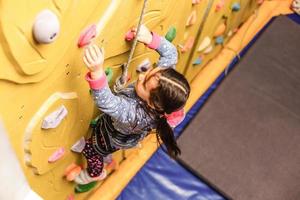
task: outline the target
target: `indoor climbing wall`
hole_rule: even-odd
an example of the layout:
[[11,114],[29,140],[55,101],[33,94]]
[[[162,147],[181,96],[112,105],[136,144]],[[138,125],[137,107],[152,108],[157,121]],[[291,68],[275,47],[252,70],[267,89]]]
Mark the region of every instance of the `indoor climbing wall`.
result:
[[[125,33],[132,27],[137,25],[144,0],[91,0],[87,2],[82,0],[46,0],[42,1],[34,0],[21,1],[13,0],[2,0],[0,6],[0,39],[1,43],[0,54],[1,65],[0,70],[0,115],[6,128],[10,142],[32,189],[45,199],[86,199],[95,190],[87,191],[89,187],[77,186],[71,181],[85,164],[81,154],[77,153],[81,149],[82,139],[89,134],[99,112],[94,106],[87,83],[84,78],[87,71],[82,61],[83,49],[86,44],[94,42],[105,48],[105,62],[106,72],[112,85],[121,72],[120,67],[127,60],[132,43],[124,40]],[[179,0],[175,3],[171,0],[148,0],[143,21],[151,30],[163,35],[177,47],[179,54],[178,70],[186,75],[191,82],[197,74],[222,48],[224,44],[238,29],[241,24],[252,14],[261,2],[254,0]],[[148,65],[154,65],[158,58],[156,53],[139,44],[135,52],[129,71],[129,83],[135,80],[137,74],[136,70]],[[112,158],[107,159],[107,169],[109,173],[118,173],[118,168],[124,159],[129,157],[139,159],[138,151],[142,146],[132,150],[116,152]],[[94,189],[101,187],[101,182],[94,185]]]

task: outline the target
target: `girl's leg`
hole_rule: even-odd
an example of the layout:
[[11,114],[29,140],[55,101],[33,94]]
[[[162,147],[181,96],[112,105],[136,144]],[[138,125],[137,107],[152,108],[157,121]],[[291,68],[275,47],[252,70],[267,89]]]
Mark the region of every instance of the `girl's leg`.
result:
[[92,142],[91,138],[87,140],[84,148],[82,152],[85,157],[86,157],[87,161],[87,168],[81,171],[81,173],[75,178],[75,182],[79,184],[87,184],[91,182],[101,180],[105,178],[106,176],[106,172],[103,168],[104,166],[103,157],[96,152],[92,146]]
[[101,175],[102,171],[104,166],[103,157],[95,151],[92,145],[92,141],[91,138],[86,141],[85,149],[84,147],[82,154],[86,157],[87,161],[87,170],[88,174],[92,177],[97,177]]

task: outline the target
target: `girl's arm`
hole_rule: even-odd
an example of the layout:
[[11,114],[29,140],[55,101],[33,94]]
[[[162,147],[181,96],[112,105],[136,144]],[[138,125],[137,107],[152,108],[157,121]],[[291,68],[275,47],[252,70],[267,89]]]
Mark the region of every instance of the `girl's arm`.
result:
[[[138,41],[139,41],[145,44],[150,48],[156,50],[160,55],[159,62],[158,60],[157,66],[163,68],[168,68],[170,67],[175,68],[178,60],[178,55],[176,47],[170,42],[164,38],[153,32],[150,32],[146,26],[142,25],[140,29],[139,34],[137,37]],[[134,36],[136,33],[136,29],[132,29]]]
[[132,113],[131,103],[125,98],[120,97],[113,94],[110,89],[103,69],[104,55],[104,50],[95,45],[90,45],[85,49],[84,58],[84,62],[89,70],[86,76],[86,79],[88,82],[92,91],[93,98],[96,105],[101,111],[109,115],[119,121],[126,122],[130,121],[130,119],[134,116],[130,116]]

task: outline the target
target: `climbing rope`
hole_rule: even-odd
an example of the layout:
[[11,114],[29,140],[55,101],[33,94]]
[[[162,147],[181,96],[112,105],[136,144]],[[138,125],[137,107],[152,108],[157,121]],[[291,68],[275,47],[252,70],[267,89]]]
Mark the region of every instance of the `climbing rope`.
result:
[[[128,70],[131,61],[137,44],[137,37],[134,37],[133,43],[131,49],[127,62],[122,65],[121,66],[122,70],[122,74],[121,75],[116,81],[114,86],[114,90],[115,92],[119,92],[120,90],[124,88],[127,82],[127,78]],[[137,29],[136,36],[139,34],[140,28],[141,27],[145,12],[146,4],[147,4],[147,0],[144,0],[142,9],[141,13],[139,17],[138,25]]]

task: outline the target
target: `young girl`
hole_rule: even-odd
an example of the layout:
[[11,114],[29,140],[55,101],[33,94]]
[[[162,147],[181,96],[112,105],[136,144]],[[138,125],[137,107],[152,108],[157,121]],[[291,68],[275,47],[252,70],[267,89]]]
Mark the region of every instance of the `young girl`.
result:
[[[163,37],[149,31],[145,26],[141,26],[137,39],[152,49],[156,50],[160,55],[158,63],[158,67],[147,70],[145,74],[140,74],[136,83],[130,85],[117,94],[112,93],[108,85],[103,68],[104,54],[104,50],[99,48],[95,45],[90,45],[85,49],[84,62],[89,70],[86,78],[92,90],[94,102],[103,113],[98,120],[91,137],[86,142],[83,153],[87,160],[87,168],[80,173],[75,179],[75,182],[79,184],[86,184],[93,181],[104,179],[106,175],[105,170],[103,170],[103,158],[120,149],[126,149],[134,147],[146,136],[153,130],[155,130],[159,142],[162,141],[165,145],[170,156],[175,157],[180,154],[180,150],[176,142],[172,129],[166,119],[166,115],[183,108],[190,94],[190,88],[188,82],[183,75],[174,70],[177,59],[177,51],[175,47]],[[136,36],[136,30],[133,30],[134,35]]]

